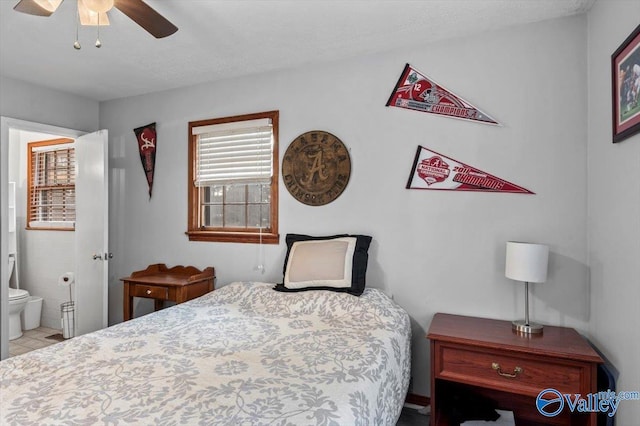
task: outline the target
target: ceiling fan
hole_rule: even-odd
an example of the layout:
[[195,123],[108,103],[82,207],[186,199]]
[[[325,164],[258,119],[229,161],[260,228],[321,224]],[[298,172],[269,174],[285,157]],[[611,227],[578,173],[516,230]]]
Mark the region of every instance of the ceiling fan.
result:
[[[178,28],[148,5],[142,0],[78,0],[78,14],[82,25],[108,25],[108,18],[106,13],[114,7],[119,10],[156,38],[161,38],[166,37],[176,32]],[[32,15],[43,16],[49,16],[54,13],[63,0],[21,0],[13,7],[16,11]]]

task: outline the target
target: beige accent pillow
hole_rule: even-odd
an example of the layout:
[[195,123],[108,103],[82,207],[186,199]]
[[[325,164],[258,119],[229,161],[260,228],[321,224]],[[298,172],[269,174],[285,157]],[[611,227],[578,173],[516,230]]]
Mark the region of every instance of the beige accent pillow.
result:
[[353,258],[356,242],[356,237],[343,237],[327,240],[318,240],[298,241],[292,244],[284,279],[284,286],[290,289],[296,289],[308,287],[318,287],[325,286],[339,288],[352,287],[352,274]]

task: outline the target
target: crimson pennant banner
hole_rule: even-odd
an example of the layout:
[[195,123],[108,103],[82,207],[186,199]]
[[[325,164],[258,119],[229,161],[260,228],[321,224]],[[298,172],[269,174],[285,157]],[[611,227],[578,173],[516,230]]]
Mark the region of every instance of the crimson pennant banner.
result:
[[406,189],[413,189],[468,191],[501,192],[531,194],[535,194],[526,189],[465,164],[423,147],[419,145]]
[[490,116],[414,69],[407,63],[386,105],[396,107],[441,115],[454,118],[494,125],[501,125]]
[[156,123],[152,123],[135,129],[134,130],[138,144],[140,157],[145,174],[147,179],[149,196],[151,199],[152,193],[156,154],[156,129],[155,127]]

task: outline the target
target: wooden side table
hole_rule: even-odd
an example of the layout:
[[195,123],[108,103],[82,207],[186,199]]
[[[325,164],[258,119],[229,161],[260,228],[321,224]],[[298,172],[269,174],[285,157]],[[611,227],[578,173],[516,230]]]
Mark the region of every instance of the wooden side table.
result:
[[149,265],[145,270],[133,272],[129,277],[121,278],[124,284],[123,307],[123,317],[125,322],[133,317],[133,297],[140,297],[154,299],[154,307],[156,311],[162,308],[165,300],[180,303],[199,297],[214,290],[215,271],[213,267],[208,267],[202,271],[192,266],[176,266],[170,269],[164,264]]
[[539,413],[536,407],[536,398],[541,391],[551,388],[563,394],[585,394],[597,392],[597,366],[604,361],[582,336],[570,328],[545,326],[542,334],[523,335],[512,331],[511,322],[438,313],[433,318],[427,336],[430,340],[431,356],[431,425],[448,425],[450,421],[446,409],[453,395],[462,392],[478,395],[491,402],[494,408],[513,411],[517,425],[596,425],[596,413],[586,414],[572,414],[566,404],[558,416],[546,417]]

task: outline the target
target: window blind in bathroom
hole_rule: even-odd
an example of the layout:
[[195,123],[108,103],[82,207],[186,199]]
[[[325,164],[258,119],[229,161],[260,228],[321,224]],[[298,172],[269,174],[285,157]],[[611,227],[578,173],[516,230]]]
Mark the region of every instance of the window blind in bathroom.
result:
[[49,141],[33,142],[28,144],[29,194],[28,222],[29,228],[47,227],[54,227],[72,228],[75,221],[75,152],[72,141],[68,139],[60,139]]

